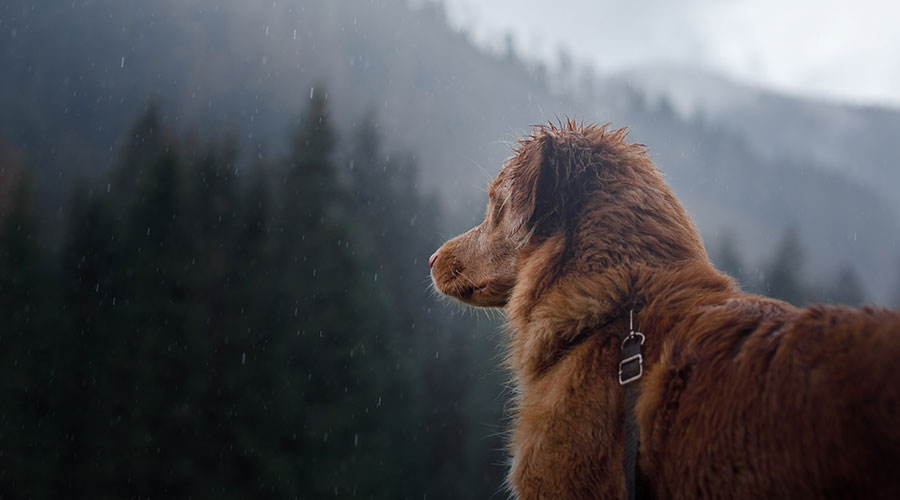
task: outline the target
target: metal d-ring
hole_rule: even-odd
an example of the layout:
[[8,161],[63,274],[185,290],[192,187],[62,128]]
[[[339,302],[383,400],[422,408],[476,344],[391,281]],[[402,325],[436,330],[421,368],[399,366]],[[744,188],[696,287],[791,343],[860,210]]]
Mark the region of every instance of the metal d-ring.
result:
[[621,345],[624,350],[626,343],[638,337],[640,338],[640,345],[643,345],[645,341],[645,337],[643,333],[634,331],[631,331],[623,340]]

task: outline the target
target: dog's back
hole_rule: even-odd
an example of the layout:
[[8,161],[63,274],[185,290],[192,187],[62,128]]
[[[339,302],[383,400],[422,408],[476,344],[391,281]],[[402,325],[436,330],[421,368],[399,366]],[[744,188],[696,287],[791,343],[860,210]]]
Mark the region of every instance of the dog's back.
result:
[[648,373],[638,414],[645,432],[643,465],[654,484],[666,487],[661,496],[679,498],[711,497],[750,498],[886,498],[900,495],[900,377],[896,371],[900,353],[900,314],[882,309],[821,306],[797,309],[778,301],[746,295],[717,306],[701,307],[678,324],[664,347],[657,365]]

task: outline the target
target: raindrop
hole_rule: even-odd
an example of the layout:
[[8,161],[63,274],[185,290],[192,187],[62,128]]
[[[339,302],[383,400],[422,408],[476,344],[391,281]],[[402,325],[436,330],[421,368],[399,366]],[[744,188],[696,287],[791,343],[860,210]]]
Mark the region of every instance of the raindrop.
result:
[[354,447],[358,446],[358,434],[355,434],[354,437]]
[[120,68],[124,68],[125,61],[125,57],[123,56],[120,61]]
[[245,365],[246,361],[246,352],[243,352],[241,361],[242,365]]
[[310,99],[313,99],[314,95],[314,87],[311,87],[310,90]]
[[297,38],[297,31],[295,28],[293,31],[293,40],[296,40]]

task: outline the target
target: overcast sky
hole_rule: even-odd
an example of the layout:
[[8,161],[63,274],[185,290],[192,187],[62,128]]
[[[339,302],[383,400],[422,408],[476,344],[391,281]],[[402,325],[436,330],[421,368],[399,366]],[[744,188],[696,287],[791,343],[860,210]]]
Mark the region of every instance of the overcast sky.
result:
[[594,62],[599,71],[610,72],[662,62],[697,66],[743,81],[792,93],[863,103],[900,105],[900,3],[883,0],[830,1],[826,0],[595,0],[446,0],[448,14],[453,22],[469,31],[481,42],[500,47],[505,33],[512,32],[521,51],[528,55],[554,59],[561,45],[567,47],[577,60]]

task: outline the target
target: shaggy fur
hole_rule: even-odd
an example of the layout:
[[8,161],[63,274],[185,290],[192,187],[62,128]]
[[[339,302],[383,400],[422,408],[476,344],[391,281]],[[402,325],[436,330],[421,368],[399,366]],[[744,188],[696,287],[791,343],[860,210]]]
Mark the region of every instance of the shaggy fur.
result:
[[519,146],[492,186],[485,222],[444,245],[432,258],[434,283],[441,292],[474,305],[505,308],[511,331],[510,362],[520,393],[511,447],[510,481],[515,494],[524,499],[624,498],[623,443],[623,390],[616,381],[621,339],[628,333],[628,311],[635,310],[636,327],[646,335],[644,371],[636,413],[642,435],[638,466],[658,498],[891,498],[900,496],[900,315],[883,309],[818,306],[799,309],[780,301],[740,292],[733,280],[712,267],[696,228],[640,145],[626,142],[625,131],[571,123],[536,128]]

